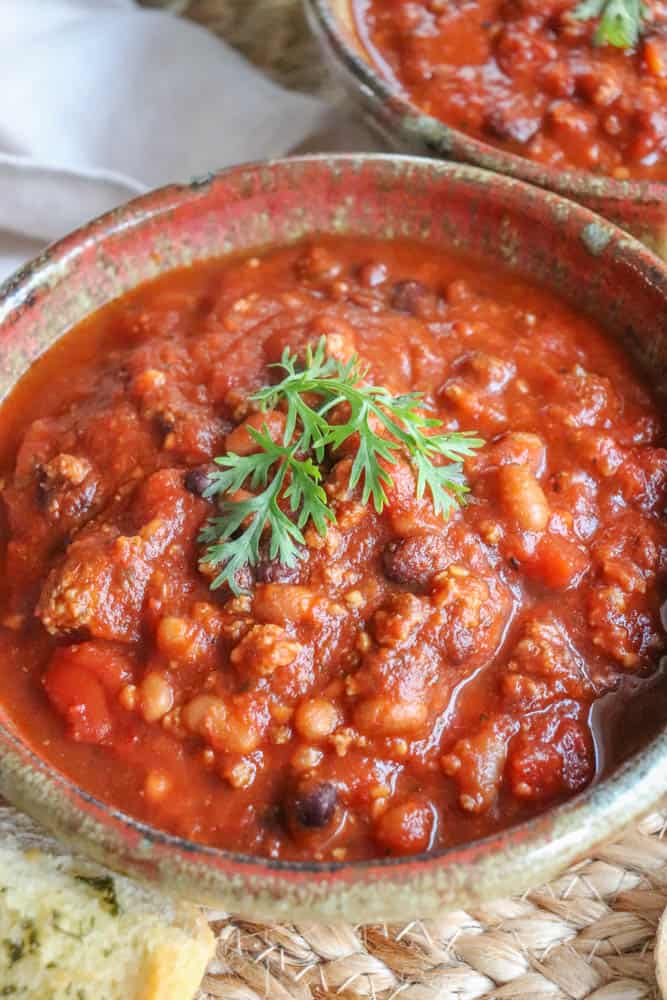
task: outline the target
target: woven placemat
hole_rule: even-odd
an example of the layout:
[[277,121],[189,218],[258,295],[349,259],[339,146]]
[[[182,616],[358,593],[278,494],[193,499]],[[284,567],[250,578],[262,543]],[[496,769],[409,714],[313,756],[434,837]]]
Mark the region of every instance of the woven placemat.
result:
[[315,92],[319,90],[324,80],[325,71],[320,51],[307,26],[301,0],[139,0],[146,6],[169,10],[188,17],[221,36],[277,82],[291,89]]
[[[438,920],[407,922],[403,925],[267,925],[238,920],[227,914],[208,914],[218,937],[218,948],[197,1000],[327,1000],[366,997],[376,1000],[575,1000],[653,1000],[659,996],[655,976],[654,944],[658,921],[667,903],[667,808],[650,816],[619,840],[604,847],[554,881],[520,896],[497,901],[475,910],[444,913]],[[322,62],[308,33],[299,0],[143,0],[149,5],[169,8],[217,32],[275,80],[291,88],[318,92],[324,85]]]
[[209,918],[218,938],[217,954],[205,979],[199,999],[250,1000],[350,1000],[361,997],[379,1000],[557,1000],[652,1000],[659,996],[655,978],[654,944],[658,921],[667,903],[667,810],[653,814],[621,839],[602,848],[552,882],[519,896],[497,901],[474,910],[443,913],[438,919],[394,925],[261,925],[211,913]]

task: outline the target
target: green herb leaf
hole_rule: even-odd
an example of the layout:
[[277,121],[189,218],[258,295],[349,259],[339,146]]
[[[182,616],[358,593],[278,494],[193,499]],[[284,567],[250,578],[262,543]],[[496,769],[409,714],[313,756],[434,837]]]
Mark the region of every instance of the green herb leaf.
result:
[[601,18],[594,37],[596,43],[601,45],[606,43],[619,48],[632,48],[637,45],[647,12],[645,4],[640,0],[583,0],[572,13],[577,20],[589,20],[595,18]]
[[3,939],[2,944],[7,954],[8,963],[10,968],[27,955],[34,954],[39,947],[39,936],[35,925],[33,921],[26,918],[21,923],[21,940],[17,942],[11,939]]
[[102,903],[113,916],[117,916],[120,912],[116,892],[114,880],[111,876],[92,876],[76,875],[76,880],[86,884],[92,888],[100,897]]
[[[255,393],[251,398],[263,411],[281,407],[287,416],[282,443],[273,442],[265,425],[261,432],[247,427],[259,450],[248,456],[229,454],[215,460],[220,469],[212,473],[205,497],[219,497],[219,515],[208,520],[199,537],[208,547],[202,562],[218,569],[212,588],[227,584],[235,593],[239,593],[239,575],[260,560],[260,542],[265,531],[269,539],[269,557],[289,566],[295,565],[304,541],[303,530],[310,521],[321,535],[335,518],[321,483],[320,465],[328,447],[335,450],[356,434],[357,442],[348,480],[351,489],[362,483],[362,503],[372,502],[379,513],[387,502],[386,487],[392,486],[391,469],[402,451],[416,470],[416,496],[421,499],[429,491],[436,513],[448,516],[464,499],[467,491],[461,463],[485,442],[468,432],[441,433],[441,422],[424,414],[419,393],[393,396],[383,387],[367,383],[368,372],[360,366],[356,357],[344,364],[326,355],[326,342],[323,337],[315,347],[307,347],[304,368],[298,368],[298,358],[286,349],[276,367],[285,372],[282,380]],[[240,489],[249,489],[254,495],[240,500],[228,499]],[[345,409],[336,413],[336,423],[328,419],[341,403]]]

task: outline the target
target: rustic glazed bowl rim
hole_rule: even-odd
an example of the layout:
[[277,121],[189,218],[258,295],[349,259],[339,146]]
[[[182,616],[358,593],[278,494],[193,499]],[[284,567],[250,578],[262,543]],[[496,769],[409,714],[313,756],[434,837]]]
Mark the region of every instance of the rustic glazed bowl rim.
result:
[[[141,843],[174,850],[173,865],[184,874],[170,880],[180,890],[197,895],[195,871],[208,871],[215,885],[215,869],[226,886],[239,875],[258,884],[269,884],[267,912],[285,914],[277,900],[284,891],[288,904],[298,906],[297,895],[313,884],[320,895],[304,905],[306,915],[327,913],[328,895],[339,901],[359,885],[352,907],[355,917],[381,918],[380,903],[366,896],[369,887],[387,879],[393,894],[399,886],[418,883],[417,897],[424,900],[429,894],[425,876],[440,878],[456,900],[502,894],[552,874],[647,813],[667,790],[667,729],[661,732],[606,776],[576,796],[534,817],[478,840],[426,854],[348,862],[311,862],[268,859],[198,843],[154,827],[97,798],[45,761],[20,734],[0,720],[3,784],[12,790],[6,796],[71,842],[95,855],[95,834],[102,830],[127,837],[133,846]],[[386,154],[351,154],[296,157],[233,167],[183,185],[173,185],[149,192],[75,230],[0,285],[0,327],[16,309],[32,310],[36,289],[49,286],[49,277],[86,249],[100,246],[115,234],[151,225],[176,208],[195,203],[218,184],[249,171],[277,170],[311,164],[332,170],[377,163],[409,168],[417,174],[436,173],[443,184],[457,179],[470,180],[517,200],[529,193],[531,199],[561,210],[581,232],[593,227],[604,236],[605,251],[654,287],[667,306],[667,266],[635,239],[587,209],[509,177],[493,174],[470,165]],[[56,816],[51,795],[59,802],[72,801],[83,831]],[[141,876],[141,868],[127,863],[140,848],[131,847],[120,863],[117,845],[110,850],[112,863]],[[28,778],[37,774],[50,797],[36,793]],[[241,906],[246,891],[232,888],[218,894],[230,896]],[[501,870],[491,870],[490,857],[502,856]],[[475,888],[460,886],[464,875],[474,876]],[[204,901],[217,899],[216,888]]]
[[308,16],[316,34],[322,33],[343,69],[354,78],[358,87],[388,112],[392,120],[404,137],[420,140],[432,155],[461,160],[460,150],[466,161],[486,169],[496,171],[574,198],[630,200],[634,203],[647,205],[664,204],[667,200],[667,181],[640,179],[622,180],[577,169],[563,170],[536,162],[475,138],[424,112],[407,98],[374,68],[370,60],[364,59],[350,42],[348,31],[341,27],[341,20],[330,0],[303,0]]

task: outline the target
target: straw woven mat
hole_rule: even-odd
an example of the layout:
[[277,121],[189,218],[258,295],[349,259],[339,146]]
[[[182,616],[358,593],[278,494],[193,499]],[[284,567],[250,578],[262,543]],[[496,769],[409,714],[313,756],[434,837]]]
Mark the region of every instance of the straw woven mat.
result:
[[[657,923],[667,903],[667,810],[653,814],[619,840],[601,849],[551,883],[514,898],[501,900],[469,912],[449,912],[432,921],[410,921],[402,925],[334,926],[254,924],[220,912],[208,914],[220,943],[197,1000],[252,1000],[354,1000],[367,997],[376,1000],[588,1000],[647,1000],[659,997],[655,976],[654,948]],[[165,7],[196,20],[227,39],[275,79],[288,86],[312,92],[323,88],[322,63],[307,32],[299,0],[142,0],[148,5]]]

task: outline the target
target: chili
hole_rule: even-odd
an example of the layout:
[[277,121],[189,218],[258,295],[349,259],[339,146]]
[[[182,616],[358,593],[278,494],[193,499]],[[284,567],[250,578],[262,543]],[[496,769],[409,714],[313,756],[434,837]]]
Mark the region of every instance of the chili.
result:
[[635,50],[595,44],[596,20],[576,20],[577,0],[353,0],[359,35],[375,67],[420,109],[472,137],[546,165],[566,169],[580,169],[621,179],[667,180],[667,4],[662,0],[647,0],[645,29]]
[[[89,318],[35,364],[3,406],[0,441],[5,516],[0,611],[0,699],[19,730],[41,756],[100,798],[166,830],[209,844],[274,858],[345,860],[428,851],[485,835],[569,798],[621,757],[623,740],[602,719],[624,713],[629,689],[652,689],[664,636],[659,614],[667,560],[665,423],[651,393],[618,347],[590,321],[544,290],[415,242],[324,239],[241,259],[200,263],[140,287]],[[328,354],[347,362],[356,353],[374,382],[394,393],[417,391],[447,430],[476,431],[487,443],[464,463],[471,499],[447,520],[435,514],[428,494],[418,500],[411,466],[399,452],[382,513],[348,485],[355,440],[323,457],[323,484],[336,519],[323,536],[308,524],[298,563],[285,567],[263,542],[258,565],[248,567],[241,594],[213,589],[198,534],[216,507],[206,493],[214,457],[257,447],[246,424],[280,433],[285,419],[279,410],[258,417],[248,396],[278,377],[271,367],[287,348],[298,356],[324,336]]]

